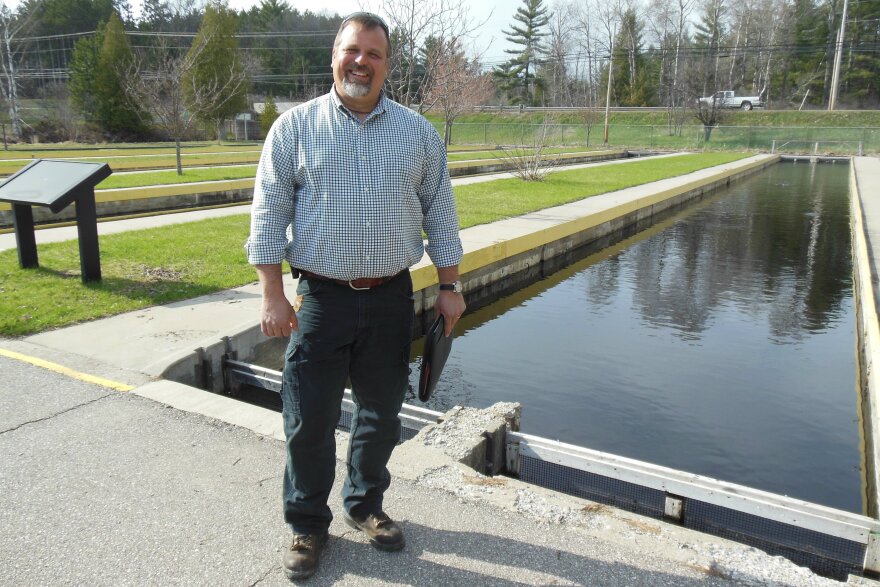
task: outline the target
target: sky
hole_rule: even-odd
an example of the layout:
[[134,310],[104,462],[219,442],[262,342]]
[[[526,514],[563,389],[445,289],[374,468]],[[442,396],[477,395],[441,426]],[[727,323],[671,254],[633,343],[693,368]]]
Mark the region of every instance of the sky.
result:
[[[519,6],[523,5],[523,0],[462,0],[473,22],[477,23],[486,22],[475,33],[474,50],[481,55],[483,63],[496,63],[507,60],[511,57],[504,53],[504,49],[514,47],[505,40],[502,31],[511,25],[513,16]],[[316,10],[315,0],[287,0],[290,5],[301,11],[310,10],[317,12],[335,13],[345,15],[358,10],[367,9],[371,6],[378,6],[382,0],[326,0],[320,4],[320,9]],[[230,7],[237,10],[246,9],[259,3],[259,0],[228,0]],[[135,15],[138,16],[140,12],[141,0],[129,0]],[[12,8],[19,4],[21,0],[0,0],[4,4]],[[551,0],[545,0],[545,5],[552,6]]]
[[[510,56],[504,53],[504,48],[513,48],[505,39],[502,30],[508,28],[512,22],[512,18],[518,7],[523,4],[523,0],[462,0],[474,23],[487,21],[477,32],[474,49],[483,55],[483,62],[494,62],[508,60]],[[366,0],[328,0],[321,4],[321,8],[318,12],[336,13],[343,15],[372,6],[377,6],[381,2]],[[314,0],[288,0],[289,4],[301,11],[308,10],[316,11]],[[260,0],[229,0],[229,6],[238,10],[258,4]],[[134,7],[140,0],[131,0]],[[545,0],[545,5],[552,5],[549,1]]]

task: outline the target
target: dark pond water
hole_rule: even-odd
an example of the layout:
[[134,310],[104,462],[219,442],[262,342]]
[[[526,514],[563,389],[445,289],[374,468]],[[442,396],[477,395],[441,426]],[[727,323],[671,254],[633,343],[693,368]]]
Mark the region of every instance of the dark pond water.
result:
[[[862,511],[860,435],[858,430],[847,174],[845,165],[780,164],[519,292],[465,317],[431,408],[444,411],[455,404],[484,407],[501,400],[523,403],[523,432],[730,481],[855,512]],[[414,359],[412,383],[417,382],[418,364]]]

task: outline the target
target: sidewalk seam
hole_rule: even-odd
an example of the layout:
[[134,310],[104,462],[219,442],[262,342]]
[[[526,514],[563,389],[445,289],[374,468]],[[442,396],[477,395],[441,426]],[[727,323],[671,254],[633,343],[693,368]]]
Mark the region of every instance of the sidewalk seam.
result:
[[15,431],[28,425],[46,421],[67,413],[92,404],[117,394],[109,393],[86,402],[72,406],[61,411],[48,416],[24,422],[12,428],[0,431],[0,435]]

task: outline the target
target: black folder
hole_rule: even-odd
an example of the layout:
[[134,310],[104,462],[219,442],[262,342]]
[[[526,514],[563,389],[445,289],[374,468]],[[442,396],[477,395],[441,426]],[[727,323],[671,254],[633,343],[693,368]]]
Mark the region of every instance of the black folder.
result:
[[453,336],[452,332],[448,337],[444,335],[445,325],[443,316],[439,315],[433,323],[426,334],[425,345],[421,365],[418,395],[420,400],[424,402],[428,401],[438,381],[443,368],[451,351]]

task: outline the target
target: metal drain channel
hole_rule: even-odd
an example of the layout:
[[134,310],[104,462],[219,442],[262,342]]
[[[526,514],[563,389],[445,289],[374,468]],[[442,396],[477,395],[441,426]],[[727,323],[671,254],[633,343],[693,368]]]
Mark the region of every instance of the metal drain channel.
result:
[[[783,556],[822,575],[845,580],[848,574],[880,573],[880,521],[863,516],[718,480],[509,430],[506,435],[506,473],[538,486],[656,518],[675,522],[686,527],[757,547],[773,555]],[[226,392],[235,393],[243,384],[280,393],[282,372],[224,358],[223,369]],[[401,441],[411,438],[424,426],[438,422],[444,414],[404,403],[401,413]],[[349,430],[355,405],[346,389],[338,428]]]

